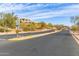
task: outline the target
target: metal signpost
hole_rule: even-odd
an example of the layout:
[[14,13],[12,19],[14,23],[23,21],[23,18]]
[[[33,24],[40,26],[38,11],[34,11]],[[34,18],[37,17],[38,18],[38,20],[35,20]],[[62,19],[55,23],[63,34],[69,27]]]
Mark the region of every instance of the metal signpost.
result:
[[19,29],[20,23],[20,19],[16,20],[16,34],[18,38],[19,36]]

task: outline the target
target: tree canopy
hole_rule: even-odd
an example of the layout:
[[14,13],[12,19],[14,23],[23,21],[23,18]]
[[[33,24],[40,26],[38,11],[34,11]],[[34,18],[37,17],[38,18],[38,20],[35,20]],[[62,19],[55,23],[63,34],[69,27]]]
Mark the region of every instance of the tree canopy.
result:
[[17,21],[18,17],[12,13],[2,13],[4,14],[0,15],[1,16],[0,20],[0,24],[1,26],[5,26],[11,28],[15,28],[16,24],[16,19]]

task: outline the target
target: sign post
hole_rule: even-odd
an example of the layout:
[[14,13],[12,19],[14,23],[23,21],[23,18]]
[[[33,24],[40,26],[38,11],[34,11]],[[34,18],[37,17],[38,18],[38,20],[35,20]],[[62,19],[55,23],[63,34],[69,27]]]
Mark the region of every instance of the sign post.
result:
[[20,19],[16,20],[16,34],[18,38],[19,36],[19,29],[20,23]]

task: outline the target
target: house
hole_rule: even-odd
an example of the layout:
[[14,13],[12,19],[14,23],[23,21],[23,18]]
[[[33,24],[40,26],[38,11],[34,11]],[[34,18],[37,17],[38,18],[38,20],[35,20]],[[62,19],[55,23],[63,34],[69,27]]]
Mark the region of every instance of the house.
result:
[[29,19],[27,19],[23,18],[19,20],[23,23],[30,24],[32,21]]

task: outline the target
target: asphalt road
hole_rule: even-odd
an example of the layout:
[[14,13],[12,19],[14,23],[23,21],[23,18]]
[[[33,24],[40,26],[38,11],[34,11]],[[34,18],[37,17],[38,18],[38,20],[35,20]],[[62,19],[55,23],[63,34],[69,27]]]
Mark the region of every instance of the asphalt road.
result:
[[7,42],[5,41],[6,42],[2,41],[0,44],[0,55],[7,55],[11,56],[9,55],[14,56],[79,56],[79,46],[71,35],[67,29],[66,31],[62,31],[57,33],[48,35],[41,37],[35,38],[28,40],[19,41],[15,42]]

